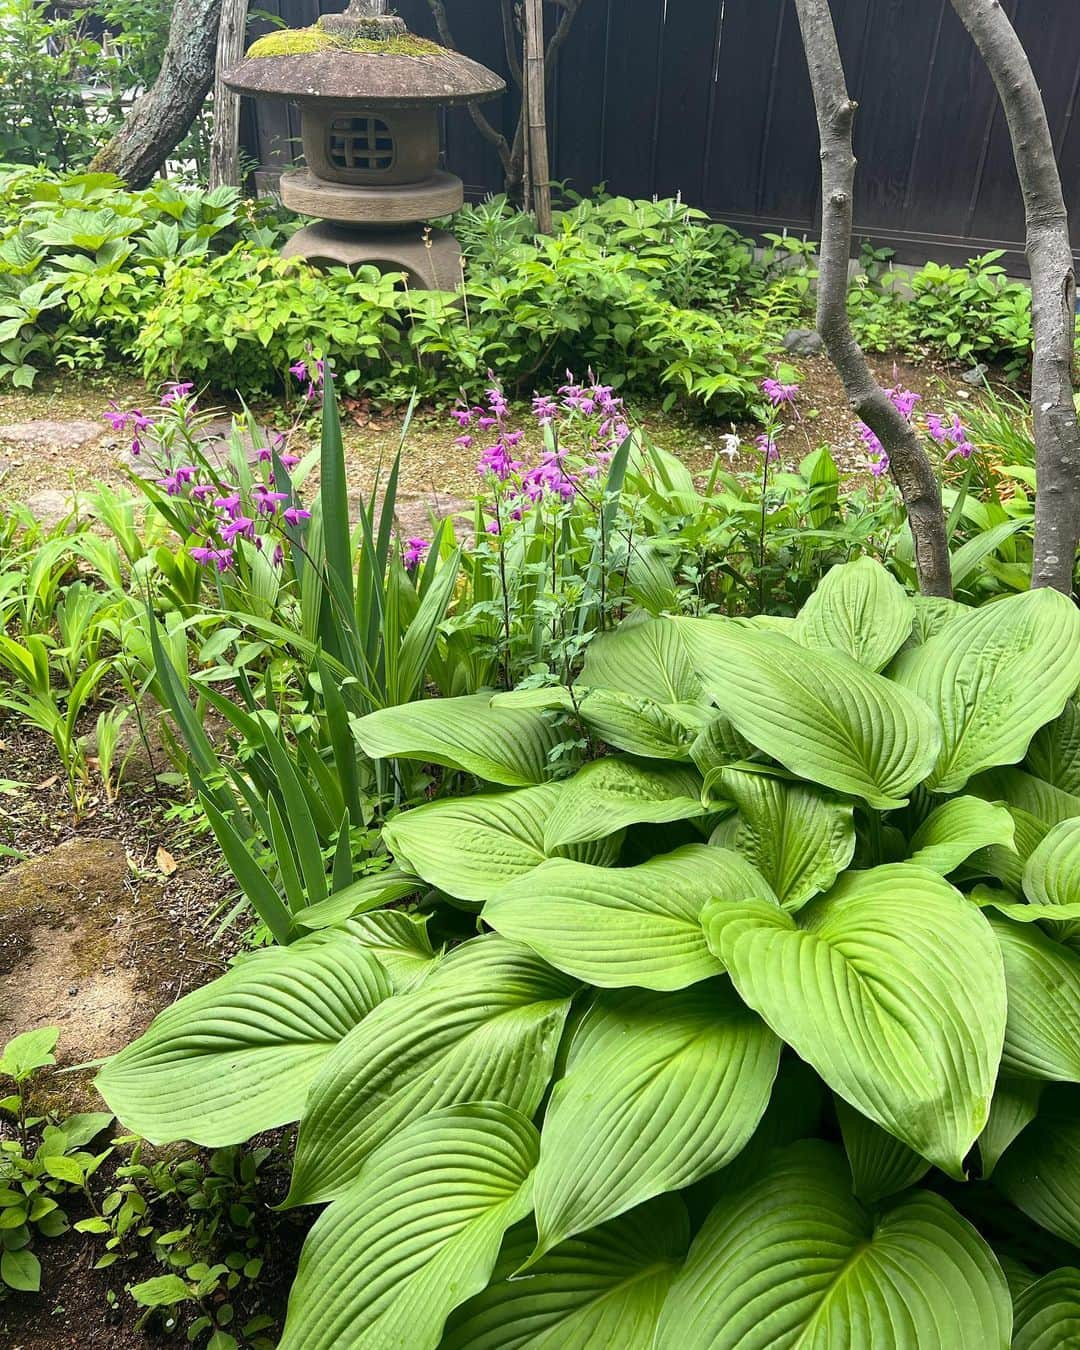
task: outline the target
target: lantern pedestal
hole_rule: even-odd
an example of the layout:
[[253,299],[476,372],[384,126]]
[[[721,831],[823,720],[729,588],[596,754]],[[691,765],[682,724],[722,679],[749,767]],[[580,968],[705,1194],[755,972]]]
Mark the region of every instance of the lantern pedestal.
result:
[[315,264],[347,266],[374,265],[384,272],[404,271],[413,289],[457,290],[462,281],[462,256],[460,246],[454,236],[443,230],[417,225],[398,229],[351,227],[327,221],[320,221],[305,227],[292,236],[282,250],[283,257],[296,257]]
[[461,285],[461,252],[456,240],[444,232],[422,223],[454,214],[464,202],[461,179],[439,170],[439,110],[494,97],[506,88],[501,78],[475,61],[410,34],[401,18],[385,15],[378,0],[351,0],[345,14],[325,15],[310,29],[277,31],[255,42],[242,63],[222,76],[226,86],[242,94],[289,98],[300,106],[306,168],[281,176],[281,197],[288,208],[320,220],[295,234],[284,250],[285,256],[348,266],[369,263],[388,271],[404,270],[415,288],[455,290]]

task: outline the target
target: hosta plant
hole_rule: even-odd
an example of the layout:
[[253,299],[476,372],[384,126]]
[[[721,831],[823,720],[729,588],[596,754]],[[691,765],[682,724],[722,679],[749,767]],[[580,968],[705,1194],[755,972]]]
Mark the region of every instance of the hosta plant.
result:
[[301,1257],[282,1345],[287,1350],[357,1347],[681,1350],[799,1346],[981,1350],[1073,1344],[1080,1312],[1080,706],[1080,612],[1053,591],[1023,593],[980,609],[911,597],[874,562],[835,567],[796,619],[632,619],[592,643],[574,686],[437,700],[378,710],[357,723],[366,754],[444,767],[437,796],[387,822],[383,837],[399,868],[426,883],[419,908],[369,908],[334,927],[244,959],[219,981],[175,1004],[101,1071],[99,1089],[124,1123],[158,1143],[183,1138],[217,1147],[299,1120],[289,1205],[324,1205]]

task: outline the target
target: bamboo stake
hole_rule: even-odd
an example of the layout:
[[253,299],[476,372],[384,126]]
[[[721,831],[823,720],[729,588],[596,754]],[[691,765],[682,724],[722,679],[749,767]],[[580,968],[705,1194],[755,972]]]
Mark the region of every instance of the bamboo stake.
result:
[[214,90],[214,120],[210,162],[210,187],[239,186],[239,131],[240,97],[222,84],[223,72],[238,64],[246,50],[247,0],[224,0],[217,43]]
[[543,0],[525,0],[525,95],[528,127],[529,167],[537,225],[540,233],[551,234],[552,220],[549,155],[546,110],[546,81],[543,6]]

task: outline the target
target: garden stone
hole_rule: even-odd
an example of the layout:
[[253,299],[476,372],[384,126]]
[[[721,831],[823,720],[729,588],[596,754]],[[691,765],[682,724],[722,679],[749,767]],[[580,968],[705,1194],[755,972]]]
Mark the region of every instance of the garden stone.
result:
[[961,379],[967,384],[975,386],[982,386],[984,382],[988,367],[985,363],[978,363],[972,368],[966,371],[961,375]]
[[786,334],[783,340],[783,346],[784,350],[795,356],[807,357],[819,354],[824,350],[824,343],[817,331],[812,329],[793,329]]
[[0,442],[9,446],[29,447],[70,451],[81,449],[96,443],[105,436],[106,428],[101,422],[85,420],[60,421],[44,419],[34,419],[29,421],[0,425]]
[[50,531],[54,529],[71,514],[75,503],[65,493],[57,489],[42,489],[28,496],[23,503],[37,521],[45,530]]
[[58,1025],[62,1061],[75,1063],[116,1052],[141,1025],[133,969],[128,959],[132,939],[127,857],[122,843],[106,838],[74,838],[43,855],[12,867],[0,879],[0,1042],[35,1026]]

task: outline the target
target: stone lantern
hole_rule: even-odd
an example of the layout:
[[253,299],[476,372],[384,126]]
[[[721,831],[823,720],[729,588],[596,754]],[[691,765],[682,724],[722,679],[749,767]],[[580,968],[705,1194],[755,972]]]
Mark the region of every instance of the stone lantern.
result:
[[452,235],[422,223],[457,212],[464,200],[461,179],[438,168],[440,150],[439,109],[494,97],[506,88],[501,78],[477,62],[410,33],[402,19],[379,14],[380,0],[352,0],[345,14],[324,16],[306,30],[281,30],[253,43],[244,61],[224,75],[225,84],[239,93],[261,97],[286,97],[300,106],[305,168],[283,173],[280,192],[286,207],[321,220],[296,232],[282,252],[325,264],[375,264],[387,271],[404,270],[415,287],[453,291],[461,284],[461,250]]

